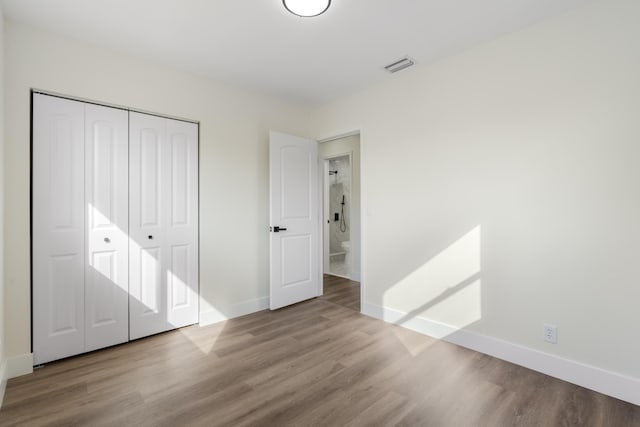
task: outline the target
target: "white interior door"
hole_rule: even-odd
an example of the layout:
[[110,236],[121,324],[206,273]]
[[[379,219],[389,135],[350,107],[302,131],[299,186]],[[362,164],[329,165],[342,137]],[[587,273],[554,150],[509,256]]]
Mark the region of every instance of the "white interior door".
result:
[[135,339],[198,322],[198,134],[196,124],[131,112],[130,120],[130,338]]
[[87,236],[87,257],[85,265],[85,317],[86,327],[85,352],[129,341],[128,292],[128,126],[128,111],[90,104],[85,104],[85,192]]
[[320,224],[318,177],[318,147],[315,141],[271,131],[270,137],[270,308],[273,310],[321,295],[321,274],[319,266]]
[[198,244],[198,126],[193,123],[169,119],[165,119],[167,136],[166,141],[167,146],[166,167],[168,181],[165,186],[167,193],[166,201],[167,223],[164,228],[165,232],[166,254],[165,274],[167,283],[167,319],[171,328],[181,327],[197,323],[199,310],[198,267],[199,251]]
[[166,313],[163,309],[166,305],[166,294],[163,290],[164,284],[162,270],[163,259],[162,244],[162,227],[164,212],[162,208],[164,196],[162,178],[164,174],[163,161],[166,155],[163,151],[166,135],[164,119],[159,117],[136,113],[130,113],[130,138],[129,142],[130,156],[130,192],[130,301],[129,305],[130,317],[130,339],[136,339],[166,330]]
[[34,363],[39,364],[81,353],[85,348],[84,299],[84,144],[84,103],[77,102],[39,94],[35,94],[33,98],[32,217],[33,237],[32,243],[33,293],[33,337]]

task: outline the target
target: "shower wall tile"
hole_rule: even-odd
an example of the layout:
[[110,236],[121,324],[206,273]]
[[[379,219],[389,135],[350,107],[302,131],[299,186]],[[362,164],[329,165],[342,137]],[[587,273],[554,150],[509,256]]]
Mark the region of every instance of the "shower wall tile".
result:
[[[329,204],[330,208],[330,251],[334,253],[343,251],[340,243],[350,240],[350,218],[351,196],[351,169],[348,156],[337,158],[329,161],[330,170],[338,170],[337,175],[330,176]],[[340,222],[333,220],[335,213],[341,213],[341,205],[343,194],[345,197],[344,213],[346,225],[346,232],[340,230]]]

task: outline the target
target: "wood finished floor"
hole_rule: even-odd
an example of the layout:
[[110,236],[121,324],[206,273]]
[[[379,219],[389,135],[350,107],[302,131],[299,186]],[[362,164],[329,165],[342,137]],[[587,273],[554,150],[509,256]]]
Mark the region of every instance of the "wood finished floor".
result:
[[264,311],[207,327],[190,327],[47,365],[32,374],[9,381],[0,418],[1,426],[75,425],[82,426],[311,426],[405,425],[411,426],[640,426],[640,408],[497,359],[366,317],[349,308],[359,305],[359,291],[352,282],[329,277],[325,296],[274,312]]
[[320,298],[356,311],[360,313],[360,283],[339,277],[325,274],[323,281],[323,296]]

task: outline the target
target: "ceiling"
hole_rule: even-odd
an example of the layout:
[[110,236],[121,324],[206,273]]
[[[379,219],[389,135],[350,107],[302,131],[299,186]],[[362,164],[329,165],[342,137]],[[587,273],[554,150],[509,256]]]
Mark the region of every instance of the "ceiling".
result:
[[321,104],[395,76],[384,72],[383,66],[409,54],[419,64],[426,64],[475,46],[585,3],[590,0],[334,0],[327,14],[314,18],[300,18],[287,13],[280,0],[2,0],[6,17],[138,57],[207,76],[226,83],[272,93],[310,104]]

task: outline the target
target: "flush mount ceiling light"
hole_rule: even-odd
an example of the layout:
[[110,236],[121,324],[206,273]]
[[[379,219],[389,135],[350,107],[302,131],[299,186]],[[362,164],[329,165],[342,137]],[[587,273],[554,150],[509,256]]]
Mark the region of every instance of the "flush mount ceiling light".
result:
[[328,9],[331,3],[331,0],[283,0],[284,7],[292,14],[302,17],[312,17],[320,15]]

